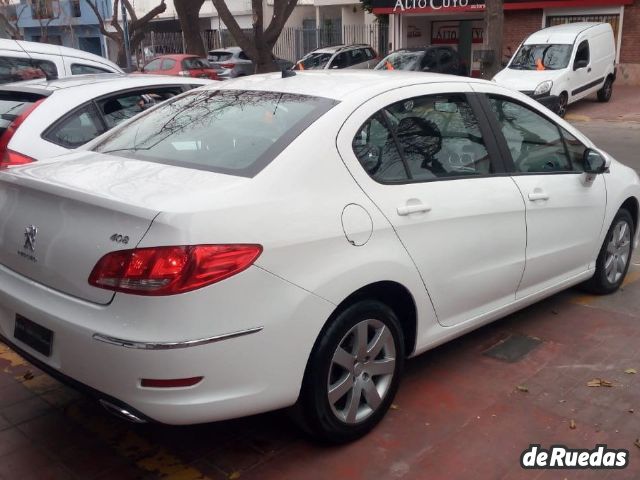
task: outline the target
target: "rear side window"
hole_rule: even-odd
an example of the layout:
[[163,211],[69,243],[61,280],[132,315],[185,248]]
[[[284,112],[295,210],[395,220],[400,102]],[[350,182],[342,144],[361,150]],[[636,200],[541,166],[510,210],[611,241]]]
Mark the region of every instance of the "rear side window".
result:
[[63,147],[73,149],[81,146],[100,135],[104,130],[100,119],[92,103],[73,112],[64,118],[50,129],[43,135],[45,139]]
[[106,69],[88,65],[78,64],[75,63],[71,65],[71,69],[72,75],[91,74],[112,73],[111,71]]
[[96,152],[117,154],[125,157],[241,176],[253,177],[269,163],[304,130],[334,105],[335,101],[323,98],[275,92],[228,90],[205,90],[191,92],[172,101],[167,102],[132,121],[124,128],[117,129],[95,148]]
[[35,94],[15,92],[0,92],[0,134],[4,132],[12,122],[16,120],[18,117],[35,103],[44,97]]
[[220,52],[212,51],[214,52],[209,52],[208,56],[210,61],[215,62],[223,62],[228,60],[232,58],[232,53],[228,52]]
[[54,63],[49,61],[43,60],[0,56],[0,83],[5,83],[42,78],[48,77],[57,79],[58,75],[57,69]]

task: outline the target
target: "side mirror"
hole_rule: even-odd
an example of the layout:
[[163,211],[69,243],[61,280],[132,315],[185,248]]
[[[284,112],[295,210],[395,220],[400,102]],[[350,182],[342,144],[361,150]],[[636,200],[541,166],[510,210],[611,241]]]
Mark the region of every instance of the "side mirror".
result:
[[576,60],[574,63],[574,71],[582,68],[586,68],[588,65],[589,64],[588,60]]
[[609,169],[610,164],[610,160],[603,154],[591,148],[587,148],[584,153],[583,160],[583,164],[585,172],[591,174],[601,174],[607,172]]

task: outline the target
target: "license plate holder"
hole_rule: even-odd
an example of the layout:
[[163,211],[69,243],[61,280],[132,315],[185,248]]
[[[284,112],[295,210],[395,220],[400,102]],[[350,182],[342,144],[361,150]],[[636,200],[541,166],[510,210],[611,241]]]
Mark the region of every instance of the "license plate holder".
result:
[[54,332],[16,313],[15,322],[14,337],[41,354],[47,357],[51,355]]

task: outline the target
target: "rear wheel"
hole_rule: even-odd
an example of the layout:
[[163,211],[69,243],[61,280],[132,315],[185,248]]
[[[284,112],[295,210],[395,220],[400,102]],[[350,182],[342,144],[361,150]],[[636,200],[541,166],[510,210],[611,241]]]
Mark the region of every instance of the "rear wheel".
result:
[[585,289],[595,294],[608,294],[614,292],[622,285],[631,261],[632,251],[632,244],[634,236],[634,222],[630,213],[622,208],[616,215],[606,236],[596,262],[596,270],[594,276],[584,284]]
[[566,92],[562,92],[558,98],[557,115],[561,117],[564,117],[566,113],[568,104],[568,95]]
[[600,102],[608,102],[612,95],[613,83],[613,79],[610,75],[605,81],[603,86],[597,93],[597,97]]
[[368,433],[383,417],[391,404],[397,390],[404,360],[404,344],[402,331],[395,313],[387,306],[377,301],[365,300],[351,305],[338,315],[319,337],[309,360],[297,409],[297,418],[305,430],[317,439],[333,443],[341,443],[354,440]]

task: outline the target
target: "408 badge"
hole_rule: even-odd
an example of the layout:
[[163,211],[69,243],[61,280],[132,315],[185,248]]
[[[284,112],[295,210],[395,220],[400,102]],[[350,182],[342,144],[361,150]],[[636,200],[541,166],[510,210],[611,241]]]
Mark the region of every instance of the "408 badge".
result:
[[607,445],[599,444],[592,450],[586,449],[572,449],[562,445],[553,445],[548,450],[543,448],[537,444],[531,444],[522,454],[520,459],[521,467],[525,469],[623,469],[627,467],[629,462],[629,451],[624,449],[617,450],[608,448]]

